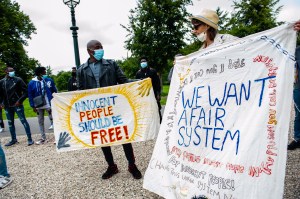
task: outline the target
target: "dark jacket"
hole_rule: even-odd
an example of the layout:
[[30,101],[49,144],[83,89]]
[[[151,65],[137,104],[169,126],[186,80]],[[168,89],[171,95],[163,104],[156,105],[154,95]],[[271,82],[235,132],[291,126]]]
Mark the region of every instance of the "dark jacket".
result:
[[78,89],[77,86],[77,81],[76,77],[71,77],[68,81],[68,91],[74,91]]
[[6,78],[6,77],[0,80],[0,103],[4,105],[6,107],[12,107],[14,106],[16,102],[18,102],[22,104],[23,102],[27,97],[27,86],[21,78],[17,77],[12,77]]
[[[100,87],[105,87],[119,84],[126,83],[129,81],[121,69],[114,60],[111,60],[101,59],[102,65],[100,73],[99,81],[100,83]],[[97,88],[97,85],[96,80],[91,69],[89,65],[89,59],[87,62],[80,66],[80,67],[77,71],[77,76],[78,86],[79,90],[83,90],[88,89]]]
[[148,67],[144,69],[140,69],[136,74],[136,79],[140,79],[151,78],[153,88],[155,96],[155,97],[160,96],[161,92],[161,85],[159,77],[157,74],[156,70],[152,68]]

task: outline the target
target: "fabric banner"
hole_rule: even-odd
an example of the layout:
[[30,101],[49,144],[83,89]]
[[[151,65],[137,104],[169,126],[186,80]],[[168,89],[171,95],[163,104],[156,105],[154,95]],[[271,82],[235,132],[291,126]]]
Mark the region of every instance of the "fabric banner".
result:
[[178,58],[174,69],[169,93],[160,130],[153,153],[144,177],[144,188],[149,190],[169,199],[175,198],[212,199],[251,199],[282,198],[283,194],[288,135],[293,87],[296,38],[296,33],[291,24],[278,27],[213,47],[201,50],[187,56]]
[[159,129],[160,121],[158,112],[158,108],[152,87],[151,78],[130,83],[115,86],[93,89],[61,93],[54,94],[54,98],[51,102],[54,122],[54,132],[57,149],[59,151],[68,151],[72,150],[98,147],[123,144],[130,142],[135,142],[149,140],[155,138]]

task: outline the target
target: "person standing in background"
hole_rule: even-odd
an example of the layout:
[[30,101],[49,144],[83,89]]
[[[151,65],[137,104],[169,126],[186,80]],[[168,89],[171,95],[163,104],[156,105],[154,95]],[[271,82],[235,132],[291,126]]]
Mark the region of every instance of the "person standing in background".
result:
[[154,68],[150,68],[148,65],[147,59],[146,58],[142,58],[140,61],[140,68],[136,74],[136,79],[140,79],[151,78],[153,88],[155,97],[157,102],[160,119],[160,123],[162,121],[161,108],[162,108],[160,103],[161,97],[161,85],[159,76],[158,76],[156,71]]
[[27,92],[27,86],[21,78],[15,76],[15,70],[11,67],[7,67],[5,70],[6,75],[0,82],[0,106],[5,109],[5,111],[11,136],[11,141],[4,145],[7,146],[11,146],[18,143],[16,135],[16,131],[14,121],[15,112],[18,116],[25,129],[26,134],[28,142],[28,146],[34,144],[31,136],[31,132],[29,124],[26,119],[24,111],[23,101],[27,98],[28,93]]
[[[56,93],[58,92],[55,84],[52,78],[49,77],[46,73],[46,68],[42,67],[44,70],[42,72],[42,76],[45,82],[47,87],[50,89],[52,95],[54,94],[52,93]],[[53,128],[53,124],[52,117],[51,119],[49,115],[50,122],[51,124],[49,128],[47,129],[52,130]],[[51,112],[51,109],[50,110]]]
[[[40,129],[41,137],[36,143],[37,144],[43,144],[47,141],[45,132],[44,121],[44,117],[45,111],[47,111],[49,119],[50,119],[51,125],[53,125],[53,121],[50,102],[53,98],[52,93],[50,89],[46,84],[45,80],[43,79],[43,75],[45,72],[46,68],[44,67],[37,67],[35,71],[35,73],[36,77],[35,77],[29,82],[28,87],[28,96],[30,105],[33,109],[33,111],[37,113],[38,117],[38,121]],[[33,99],[38,96],[42,96],[44,99],[45,103],[44,105],[40,107],[36,107]]]
[[72,75],[68,81],[68,91],[73,91],[78,90],[77,84],[76,73],[76,67],[72,67],[72,70],[71,75]]

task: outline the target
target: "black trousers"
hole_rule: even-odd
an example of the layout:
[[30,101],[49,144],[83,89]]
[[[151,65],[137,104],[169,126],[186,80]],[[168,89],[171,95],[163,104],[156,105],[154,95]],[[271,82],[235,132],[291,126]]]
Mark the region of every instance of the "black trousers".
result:
[[[135,159],[133,151],[132,144],[130,143],[126,143],[128,144],[123,144],[123,149],[125,153],[126,159],[128,160],[128,164],[130,165],[135,163]],[[104,154],[105,158],[105,159],[107,162],[109,166],[116,164],[114,162],[113,156],[111,151],[111,147],[107,146],[109,147],[102,147],[102,150]]]

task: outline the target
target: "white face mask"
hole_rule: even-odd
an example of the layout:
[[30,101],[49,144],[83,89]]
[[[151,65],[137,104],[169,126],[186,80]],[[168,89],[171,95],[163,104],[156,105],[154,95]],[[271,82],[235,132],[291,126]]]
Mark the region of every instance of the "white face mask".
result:
[[206,36],[207,36],[205,32],[206,31],[203,32],[198,35],[197,36],[198,40],[201,40],[199,41],[204,42],[206,40]]

